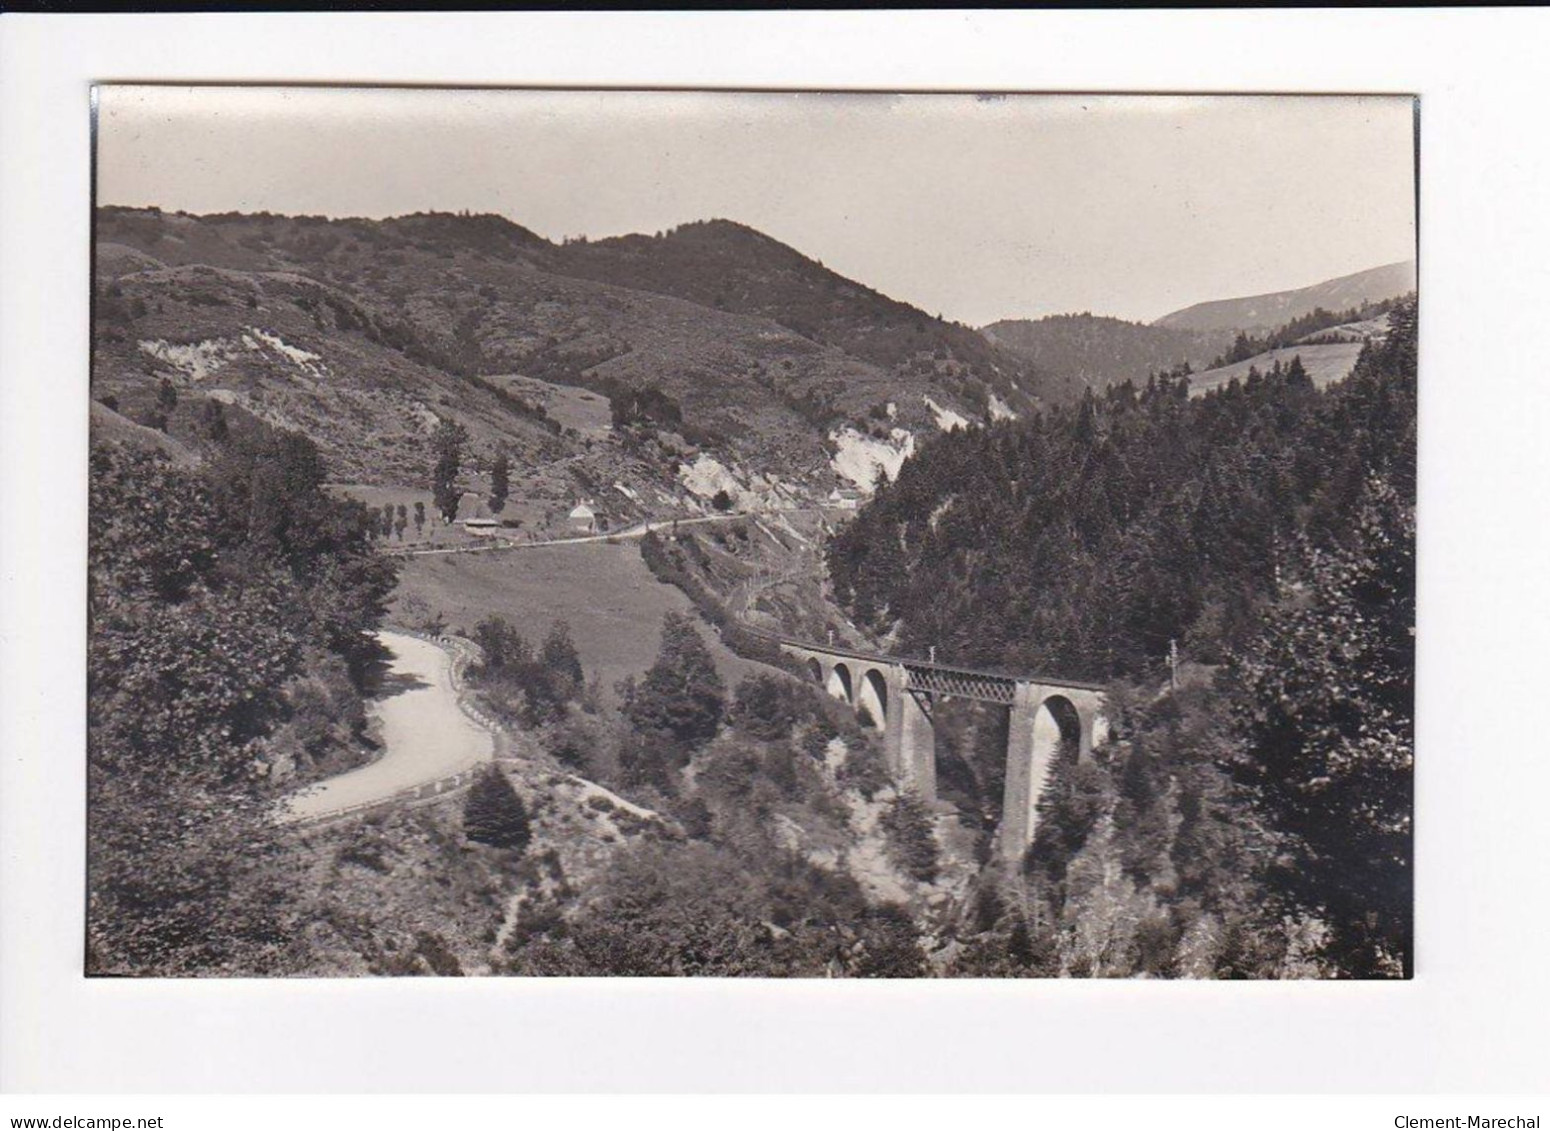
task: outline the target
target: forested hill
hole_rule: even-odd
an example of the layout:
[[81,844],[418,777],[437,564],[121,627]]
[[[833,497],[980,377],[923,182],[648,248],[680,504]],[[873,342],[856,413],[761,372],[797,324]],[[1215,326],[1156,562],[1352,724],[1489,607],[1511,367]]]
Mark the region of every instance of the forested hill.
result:
[[1233,343],[1232,330],[1203,331],[1130,322],[1115,318],[1083,313],[1050,315],[1039,319],[1002,320],[984,327],[980,332],[990,341],[1025,358],[1042,372],[1064,377],[1078,388],[1101,390],[1111,384],[1188,363],[1197,370],[1207,367]]
[[1347,540],[1371,479],[1386,480],[1413,507],[1415,455],[1415,304],[1411,299],[1394,310],[1388,339],[1367,346],[1349,378],[1318,391],[1297,362],[1193,400],[1181,374],[1123,385],[1032,419],[934,436],[831,544],[828,558],[837,595],[861,624],[911,653],[934,645],[942,659],[1099,679],[1155,671],[1174,638],[1191,658],[1213,662],[1247,638],[1277,590],[1277,573],[1295,567],[1309,549]]

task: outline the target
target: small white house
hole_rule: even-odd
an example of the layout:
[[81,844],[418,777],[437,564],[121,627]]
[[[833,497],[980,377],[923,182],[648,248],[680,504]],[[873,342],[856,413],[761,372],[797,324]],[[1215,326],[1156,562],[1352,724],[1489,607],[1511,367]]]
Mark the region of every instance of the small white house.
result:
[[487,517],[476,517],[462,520],[462,525],[472,535],[484,537],[492,537],[498,532],[500,525],[496,519]]
[[588,500],[581,500],[571,511],[569,515],[569,525],[572,530],[579,533],[595,533],[597,529],[597,518],[596,513]]

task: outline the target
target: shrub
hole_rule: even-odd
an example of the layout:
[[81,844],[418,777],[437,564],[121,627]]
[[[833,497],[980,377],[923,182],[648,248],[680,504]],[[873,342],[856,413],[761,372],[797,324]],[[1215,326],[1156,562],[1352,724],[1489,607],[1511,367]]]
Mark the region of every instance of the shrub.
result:
[[732,715],[735,724],[754,737],[766,740],[784,739],[790,735],[794,725],[803,716],[803,707],[796,690],[788,681],[766,673],[746,675],[735,690]]
[[882,754],[873,743],[858,737],[847,738],[847,753],[839,775],[840,784],[855,789],[866,799],[870,800],[884,788],[891,784],[891,777]]
[[908,909],[896,904],[884,904],[872,910],[863,921],[861,929],[861,953],[851,972],[856,976],[880,978],[907,978],[922,977],[928,972],[925,956],[919,945],[915,925]]

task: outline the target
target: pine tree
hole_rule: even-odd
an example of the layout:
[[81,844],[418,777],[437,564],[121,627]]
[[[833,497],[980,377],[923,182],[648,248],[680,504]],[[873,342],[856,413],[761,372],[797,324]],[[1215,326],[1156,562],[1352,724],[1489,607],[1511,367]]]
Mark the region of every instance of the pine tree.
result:
[[898,797],[882,818],[881,824],[888,838],[890,854],[897,866],[913,879],[930,884],[936,879],[939,867],[939,853],[932,822],[927,805],[914,793],[906,793]]
[[665,614],[658,657],[638,687],[629,709],[631,721],[642,731],[670,737],[690,748],[714,738],[725,711],[725,687],[710,653],[689,618],[672,612]]
[[526,848],[531,838],[530,822],[526,807],[502,770],[492,764],[476,778],[465,800],[463,819],[464,832],[467,839],[497,848],[521,851]]
[[560,690],[565,698],[572,698],[579,694],[584,685],[585,679],[582,664],[567,623],[563,620],[555,622],[541,647],[539,659],[561,686]]
[[229,431],[223,405],[219,400],[207,400],[204,411],[204,421],[207,436],[216,443],[223,443],[227,439]]
[[495,460],[491,471],[489,505],[492,514],[498,514],[503,511],[509,492],[509,480],[510,460],[505,452],[501,452]]
[[452,522],[456,517],[460,501],[457,479],[461,469],[462,448],[467,439],[467,432],[462,426],[450,421],[441,421],[433,435],[432,444],[436,456],[432,477],[432,487],[434,502],[446,523]]

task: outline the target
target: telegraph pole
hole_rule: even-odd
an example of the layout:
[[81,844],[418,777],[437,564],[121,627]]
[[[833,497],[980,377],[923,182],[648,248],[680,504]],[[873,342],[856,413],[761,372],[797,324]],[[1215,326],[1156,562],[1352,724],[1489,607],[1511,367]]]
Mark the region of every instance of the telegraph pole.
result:
[[1170,638],[1168,662],[1170,673],[1170,690],[1176,692],[1178,687],[1178,651],[1176,639]]

